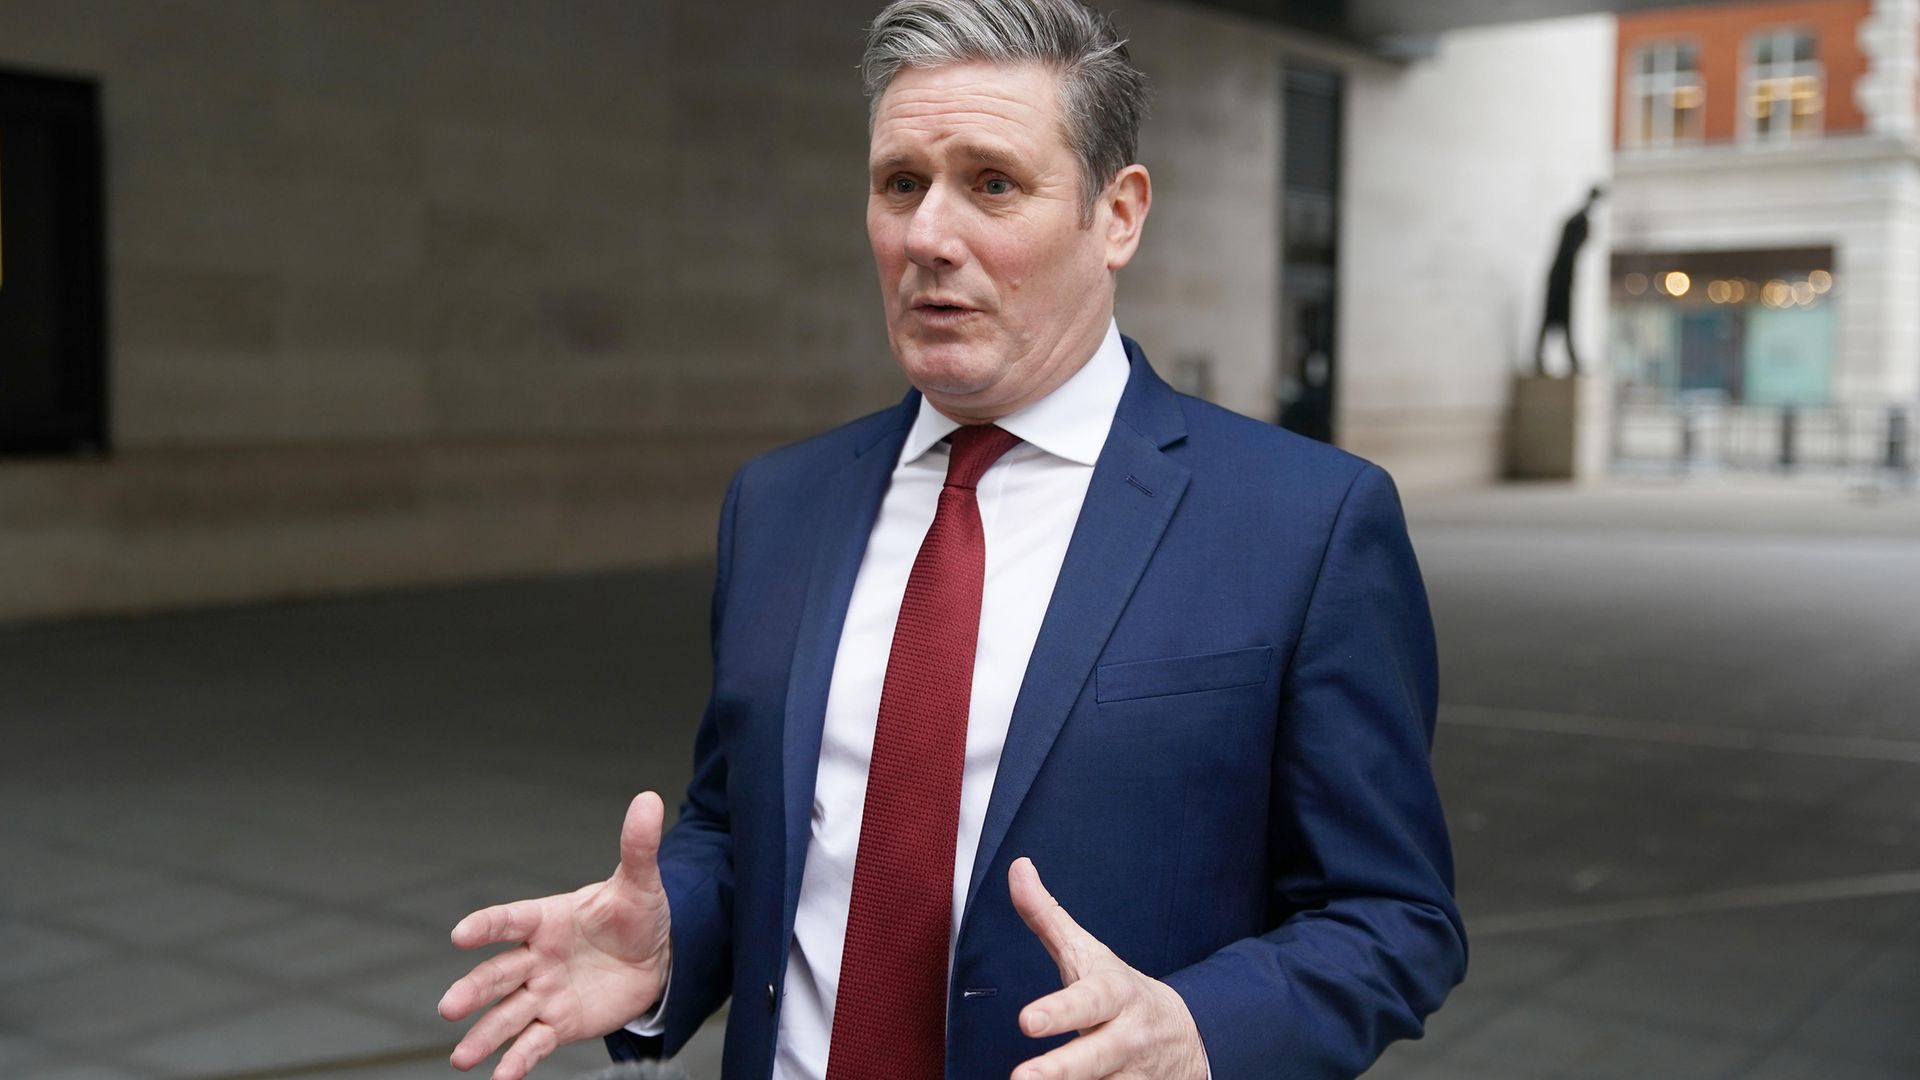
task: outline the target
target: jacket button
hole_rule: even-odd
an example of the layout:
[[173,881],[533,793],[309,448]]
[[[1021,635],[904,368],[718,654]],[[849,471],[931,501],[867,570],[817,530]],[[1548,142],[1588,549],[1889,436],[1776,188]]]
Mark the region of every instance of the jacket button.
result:
[[768,1008],[770,1013],[774,1013],[777,1009],[778,994],[773,983],[768,983],[766,987]]

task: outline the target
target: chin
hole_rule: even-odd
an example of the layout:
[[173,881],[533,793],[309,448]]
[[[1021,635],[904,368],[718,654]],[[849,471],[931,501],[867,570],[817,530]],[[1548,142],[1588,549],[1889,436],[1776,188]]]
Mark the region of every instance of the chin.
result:
[[924,392],[932,391],[951,397],[965,397],[994,385],[999,368],[987,350],[975,344],[943,343],[929,346],[908,342],[896,350],[897,358],[910,382]]

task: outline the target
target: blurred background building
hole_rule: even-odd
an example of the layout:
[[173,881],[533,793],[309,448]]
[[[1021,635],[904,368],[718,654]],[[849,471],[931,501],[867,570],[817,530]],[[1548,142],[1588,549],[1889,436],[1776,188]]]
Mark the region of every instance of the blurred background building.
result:
[[1765,463],[1811,454],[1830,462],[1862,463],[1886,452],[1889,431],[1920,399],[1920,155],[1916,148],[1916,64],[1920,62],[1920,7],[1903,0],[1818,0],[1810,2],[1717,5],[1627,14],[1620,19],[1614,252],[1612,259],[1612,360],[1623,395],[1618,454],[1626,460],[1672,461],[1682,426],[1671,422],[1676,411],[1696,410],[1701,440],[1716,439],[1723,456]]
[[[885,405],[905,388],[887,353],[864,235],[864,109],[853,72],[869,2],[762,3],[746,12],[624,0],[577,0],[540,14],[518,3],[0,2],[6,262],[0,293],[0,425],[16,453],[0,461],[0,618],[131,609],[673,561],[705,554],[724,477],[750,454]],[[1116,12],[1159,92],[1141,150],[1158,183],[1149,241],[1122,279],[1120,320],[1172,381],[1251,415],[1282,421],[1381,460],[1411,489],[1471,485],[1499,477],[1508,372],[1529,355],[1544,272],[1563,216],[1611,167],[1613,24],[1607,15],[1502,24],[1500,4],[1224,5],[1128,2]],[[97,110],[104,202],[90,213],[84,153],[56,185],[41,168],[56,144],[85,146],[88,109]],[[1589,246],[1580,302],[1590,355],[1603,351],[1605,235]],[[56,201],[70,220],[57,245],[43,228]],[[72,275],[61,303],[46,303],[58,274]],[[1536,14],[1602,7],[1561,1]]]

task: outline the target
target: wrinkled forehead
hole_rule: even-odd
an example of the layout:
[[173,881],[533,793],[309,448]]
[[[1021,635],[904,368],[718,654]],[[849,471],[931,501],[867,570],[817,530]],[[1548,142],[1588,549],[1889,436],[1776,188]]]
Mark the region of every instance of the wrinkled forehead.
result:
[[993,137],[1029,145],[1012,148],[1031,152],[1048,148],[1045,144],[1064,144],[1067,133],[1060,104],[1057,72],[1037,63],[1004,64],[981,60],[927,67],[904,67],[893,76],[875,102],[870,119],[870,147],[874,158],[903,147],[895,144],[935,142],[959,136],[969,137],[969,141],[995,141]]

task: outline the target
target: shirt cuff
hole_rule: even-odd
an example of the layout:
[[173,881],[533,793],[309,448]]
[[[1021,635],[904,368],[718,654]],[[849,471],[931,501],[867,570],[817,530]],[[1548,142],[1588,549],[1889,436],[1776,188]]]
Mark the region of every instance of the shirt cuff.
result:
[[641,1037],[658,1037],[665,1034],[664,1014],[671,988],[671,959],[669,961],[666,977],[663,981],[661,996],[654,1006],[641,1016],[625,1025],[624,1030]]

